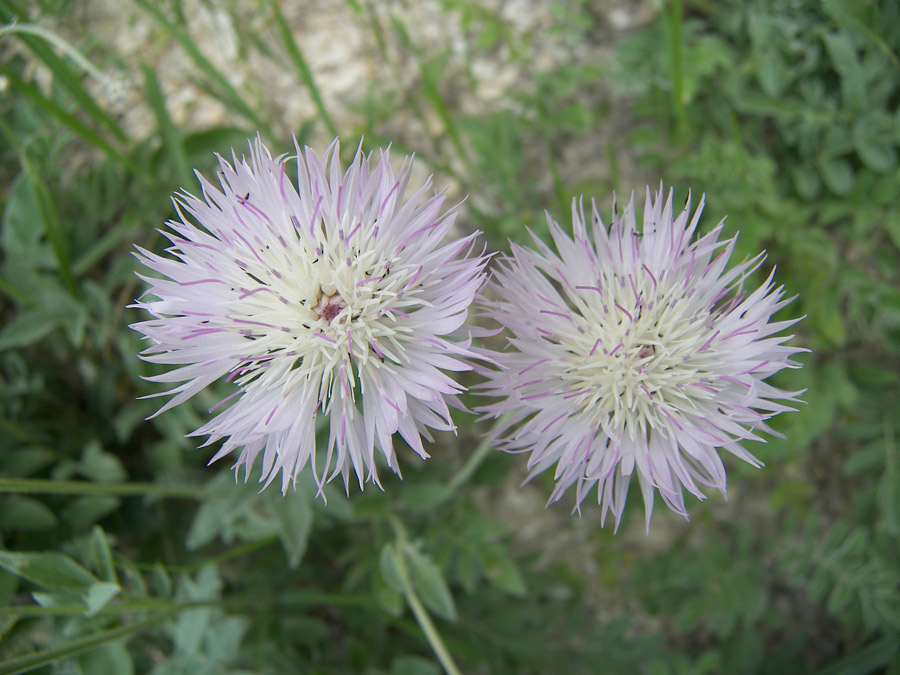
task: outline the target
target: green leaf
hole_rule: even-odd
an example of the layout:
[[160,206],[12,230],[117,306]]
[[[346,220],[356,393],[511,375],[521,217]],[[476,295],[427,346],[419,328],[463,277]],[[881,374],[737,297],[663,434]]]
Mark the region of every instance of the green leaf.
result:
[[194,63],[218,89],[219,99],[224,103],[253,123],[266,137],[276,138],[269,125],[259,117],[245,95],[240,94],[229,81],[200,50],[196,41],[186,32],[169,20],[161,10],[148,0],[136,0],[165,30],[166,34],[174,38]]
[[503,551],[494,546],[487,546],[482,553],[482,558],[485,568],[485,575],[494,586],[505,592],[517,597],[523,597],[527,590],[524,578],[517,566]]
[[71,295],[77,295],[78,291],[74,280],[65,232],[59,220],[54,198],[49,189],[32,170],[28,170],[31,187],[34,195],[44,232],[54,254],[58,271],[66,287]]
[[279,534],[280,527],[274,518],[258,513],[258,506],[264,497],[259,492],[255,483],[236,483],[235,475],[229,471],[224,471],[208,483],[208,489],[217,495],[206,499],[197,511],[191,524],[185,543],[188,550],[195,550],[210,543],[218,538],[228,544],[236,537],[246,540],[256,540]]
[[101,580],[112,583],[117,584],[118,582],[112,557],[111,549],[105,531],[100,526],[95,526],[92,530],[90,541],[91,551],[95,568]]
[[57,312],[41,308],[23,310],[12,322],[5,325],[0,330],[0,351],[19,348],[38,342],[58,327],[63,319]]
[[63,515],[64,520],[70,524],[75,531],[82,531],[88,529],[97,521],[116,510],[121,501],[115,496],[97,496],[81,496],[69,502]]
[[866,675],[873,673],[890,664],[898,652],[900,645],[896,636],[892,635],[878,640],[856,651],[825,668],[819,671],[821,675]]
[[379,557],[379,569],[381,577],[390,589],[399,594],[405,593],[405,587],[393,544],[385,544],[382,548]]
[[143,64],[142,69],[145,82],[145,97],[148,104],[152,109],[156,117],[157,127],[165,149],[168,154],[178,180],[183,188],[187,188],[192,176],[180,131],[173,123],[168,113],[163,95],[154,68]]
[[876,172],[883,173],[889,172],[895,168],[897,164],[897,152],[893,144],[868,137],[855,139],[855,147],[858,154],[863,163],[869,168]]
[[52,510],[47,507],[44,503],[30,497],[16,496],[0,500],[0,530],[9,531],[34,531],[51,529],[57,525],[57,520]]
[[85,478],[98,483],[112,483],[126,481],[127,473],[118,458],[111,454],[103,451],[99,441],[93,439],[85,447],[82,454],[79,471]]
[[134,671],[133,661],[124,641],[117,641],[103,645],[80,656],[78,661],[83,673],[107,673],[119,675],[132,675]]
[[822,182],[817,172],[811,167],[803,165],[798,165],[791,168],[791,173],[797,193],[803,198],[810,201],[817,197],[822,188]]
[[82,566],[67,556],[57,552],[41,553],[29,553],[5,551],[0,551],[0,567],[45,589],[52,590],[85,590],[99,581]]
[[121,590],[118,584],[106,582],[99,582],[92,585],[83,595],[83,600],[87,607],[87,615],[92,616],[109,603]]
[[291,28],[283,16],[277,0],[270,0],[270,5],[273,11],[278,30],[285,48],[291,60],[294,64],[310,95],[315,105],[321,120],[331,136],[339,136],[338,132],[328,112],[315,81],[314,77],[301,50],[294,37]]
[[897,164],[897,153],[893,137],[893,120],[884,111],[876,110],[857,118],[853,125],[852,136],[854,147],[863,163],[873,171],[880,173],[887,173],[893,170]]
[[399,618],[403,613],[405,605],[404,599],[402,594],[393,588],[388,586],[381,573],[372,576],[373,590],[373,595],[378,606],[389,615],[395,618]]
[[290,568],[295,569],[301,561],[306,551],[313,523],[313,513],[311,501],[308,495],[299,491],[292,491],[283,496],[276,491],[269,491],[269,506],[279,526],[278,533],[282,544],[288,557],[288,564]]
[[407,545],[403,551],[409,574],[411,584],[426,606],[434,613],[449,621],[455,621],[456,615],[454,602],[448,586],[439,568],[433,563],[431,559],[412,545]]
[[392,661],[390,675],[440,675],[441,671],[440,667],[432,661],[418,656],[401,656],[396,658]]
[[839,158],[819,162],[818,167],[821,175],[827,187],[834,193],[839,196],[846,196],[852,189],[855,182],[855,175],[852,167],[849,161]]

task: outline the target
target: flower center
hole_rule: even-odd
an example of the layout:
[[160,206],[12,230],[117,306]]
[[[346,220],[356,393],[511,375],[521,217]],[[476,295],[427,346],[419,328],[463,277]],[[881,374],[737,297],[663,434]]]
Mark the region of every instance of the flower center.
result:
[[340,295],[325,295],[323,292],[315,309],[317,314],[330,324],[340,313],[346,306]]

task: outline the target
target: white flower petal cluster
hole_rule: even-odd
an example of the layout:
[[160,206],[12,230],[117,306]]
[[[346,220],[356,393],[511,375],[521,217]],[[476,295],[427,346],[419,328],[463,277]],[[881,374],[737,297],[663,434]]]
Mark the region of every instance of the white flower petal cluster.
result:
[[[133,325],[152,343],[141,355],[148,361],[175,367],[151,380],[176,384],[161,412],[179,404],[220,379],[231,383],[236,390],[221,403],[222,410],[193,434],[224,442],[212,461],[236,452],[235,466],[249,472],[259,454],[266,486],[280,473],[284,492],[309,463],[320,487],[338,475],[377,482],[376,455],[400,473],[392,436],[397,432],[421,457],[428,457],[421,438],[431,440],[429,429],[454,430],[449,410],[462,388],[447,372],[469,370],[472,353],[464,324],[471,304],[483,284],[486,256],[470,255],[476,234],[446,242],[456,214],[442,211],[444,195],[433,193],[430,180],[406,197],[411,172],[408,158],[396,173],[385,150],[375,159],[359,150],[347,170],[341,168],[337,140],[320,157],[310,149],[274,159],[258,140],[247,158],[220,161],[219,187],[201,177],[202,198],[182,193],[175,202],[181,220],[169,222],[164,234],[173,244],[163,256],[139,248],[138,259],[153,273],[144,277],[150,288],[136,305],[154,317]],[[323,414],[328,417],[328,440],[323,449],[316,443],[316,419]],[[297,185],[288,176],[288,165],[296,160]]]
[[765,420],[785,410],[800,392],[785,392],[764,381],[784,367],[799,367],[788,358],[804,349],[784,345],[790,337],[780,334],[797,320],[771,321],[772,315],[790,302],[770,278],[752,293],[744,290],[745,279],[763,262],[763,255],[727,268],[736,240],[719,241],[723,223],[704,236],[694,239],[703,202],[691,218],[689,202],[678,216],[673,215],[672,194],[663,199],[662,187],[653,199],[648,188],[642,227],[638,229],[633,198],[620,216],[614,214],[610,228],[604,225],[594,205],[589,223],[579,202],[573,202],[573,238],[549,220],[555,250],[534,236],[536,250],[514,245],[511,256],[501,260],[491,283],[494,300],[484,300],[486,312],[510,334],[509,349],[496,356],[500,368],[490,371],[485,393],[500,400],[484,409],[493,416],[506,415],[500,429],[505,450],[530,453],[531,477],[555,466],[554,502],[574,485],[576,509],[595,486],[604,520],[609,511],[619,523],[633,474],[642,488],[648,528],[656,491],[672,510],[687,517],[682,488],[703,499],[703,486],[726,491],[726,473],[718,452],[723,449],[756,466],[759,462],[740,445],[743,440],[760,440],[757,431],[772,433]]

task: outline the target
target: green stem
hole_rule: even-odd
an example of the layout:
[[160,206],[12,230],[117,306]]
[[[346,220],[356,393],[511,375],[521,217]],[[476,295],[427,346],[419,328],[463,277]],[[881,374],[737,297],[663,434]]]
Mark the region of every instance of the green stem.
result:
[[510,417],[512,413],[505,413],[498,418],[494,423],[492,428],[485,436],[474,452],[466,461],[456,474],[450,479],[448,486],[450,489],[448,496],[456,493],[464,484],[468,482],[484,461],[490,454],[497,433]]
[[[257,612],[262,609],[321,606],[371,607],[371,599],[366,595],[333,594],[311,591],[298,591],[280,595],[276,598],[242,597],[219,600],[176,601],[154,598],[141,598],[120,603],[106,605],[97,611],[97,615],[115,616],[150,611],[159,611],[172,615],[188,610],[215,607],[234,612],[247,611]],[[74,603],[47,607],[31,604],[6,606],[0,607],[0,617],[12,616],[21,617],[84,616],[86,612],[85,604]]]
[[134,496],[143,496],[165,498],[179,498],[201,500],[215,494],[199,486],[181,485],[160,485],[152,483],[92,483],[84,481],[60,481],[37,479],[26,479],[0,478],[0,493],[35,493],[73,495]]
[[461,675],[461,672],[451,656],[442,639],[427,610],[417,596],[409,579],[405,564],[404,551],[407,545],[406,533],[401,522],[394,516],[390,516],[390,521],[397,537],[396,557],[398,571],[404,590],[404,594],[420,628],[428,641],[434,653],[447,675]]

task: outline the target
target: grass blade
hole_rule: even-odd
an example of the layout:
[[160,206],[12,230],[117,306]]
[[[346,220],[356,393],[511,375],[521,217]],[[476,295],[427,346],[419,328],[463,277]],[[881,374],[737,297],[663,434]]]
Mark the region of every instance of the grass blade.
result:
[[[97,125],[107,128],[122,144],[128,144],[129,140],[127,135],[111,116],[99,107],[82,83],[82,77],[71,68],[64,59],[57,56],[48,44],[46,36],[29,30],[23,31],[16,31],[20,40],[49,68],[58,82],[71,94],[78,104],[94,121]],[[10,3],[4,0],[0,0],[0,20],[8,24],[12,24],[19,18]],[[73,47],[65,51],[74,51]]]
[[275,138],[270,126],[263,121],[244,100],[240,93],[236,90],[224,76],[203,54],[196,45],[193,39],[169,20],[160,9],[154,6],[147,0],[137,0],[138,4],[151,14],[158,23],[177,41],[194,62],[218,88],[221,99],[233,109],[255,125],[264,135],[270,138]]
[[132,160],[121,153],[96,131],[88,126],[72,114],[65,110],[52,100],[44,96],[36,87],[24,81],[10,68],[5,64],[0,63],[0,73],[8,78],[14,90],[20,91],[40,110],[55,118],[89,143],[105,153],[108,157],[129,170],[139,175],[147,175],[145,171]]
[[177,179],[183,188],[187,188],[192,179],[192,175],[183,142],[181,134],[172,121],[166,108],[164,97],[154,70],[151,66],[143,65],[142,69],[145,82],[145,94],[147,102],[153,110],[156,117],[158,129],[164,147],[168,153],[176,172]]
[[320,117],[330,134],[334,137],[338,136],[337,130],[327,111],[311,71],[287,24],[276,0],[269,0],[285,47],[298,70],[302,79],[308,90],[319,113]]
[[60,222],[53,197],[49,189],[31,169],[27,168],[27,174],[44,230],[56,260],[58,272],[71,295],[76,296],[80,294],[74,278],[65,234]]

